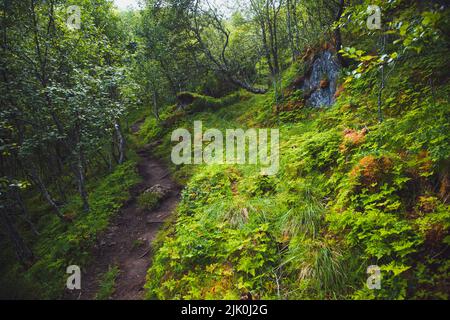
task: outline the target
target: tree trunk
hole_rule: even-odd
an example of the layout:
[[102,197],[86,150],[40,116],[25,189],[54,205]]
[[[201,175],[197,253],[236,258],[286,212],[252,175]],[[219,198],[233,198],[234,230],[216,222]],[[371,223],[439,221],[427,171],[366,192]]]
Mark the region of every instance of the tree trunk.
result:
[[118,164],[123,164],[125,160],[125,144],[126,146],[125,140],[123,136],[120,128],[120,124],[116,122],[114,126],[115,128],[116,135],[118,140],[118,145],[119,155]]
[[21,212],[21,217],[26,221],[33,233],[38,237],[39,233],[36,227],[32,221],[29,214],[25,204],[18,188],[14,192],[16,200]]
[[292,57],[292,58],[293,63],[298,55],[298,53],[295,44],[293,29],[292,11],[291,13],[291,11],[293,6],[291,3],[292,0],[287,0],[286,7],[287,5],[286,15],[286,19],[288,35],[290,46]]
[[153,89],[153,96],[152,94],[153,102],[153,110],[155,118],[159,121],[161,121],[159,113],[159,110],[157,100],[158,100],[157,93],[156,89]]
[[85,184],[84,165],[84,160],[82,148],[83,147],[79,146],[78,162],[77,166],[78,184],[79,193],[83,203],[83,209],[85,212],[89,212],[90,208],[88,199],[88,195]]
[[55,201],[52,197],[49,192],[39,175],[34,165],[32,165],[30,171],[31,177],[35,185],[40,189],[41,193],[45,199],[50,205],[54,210],[57,215],[60,219],[64,219],[64,217]]
[[13,223],[8,215],[4,210],[0,210],[0,222],[4,227],[7,234],[13,244],[17,257],[21,264],[25,266],[29,266],[32,261],[34,257],[31,250],[24,241],[15,227]]
[[[212,63],[216,71],[220,72],[226,76],[232,83],[239,87],[240,87],[249,92],[257,94],[263,94],[267,92],[267,89],[256,88],[252,86],[244,80],[238,79],[233,69],[228,62],[226,58],[226,51],[229,44],[229,38],[230,34],[223,25],[222,20],[213,13],[210,17],[213,21],[213,27],[218,31],[224,36],[225,40],[223,44],[220,57],[216,58],[208,47],[203,40],[202,35],[201,28],[197,20],[195,18],[194,25],[191,30],[202,50],[207,57]],[[195,11],[197,12],[198,8],[196,6]]]
[[[339,52],[342,48],[342,38],[341,31],[339,27],[336,27],[334,31],[335,44],[337,57],[341,65],[341,66],[345,67],[346,66],[346,62],[341,53]],[[336,15],[335,21],[338,22],[341,18],[344,11],[345,1],[343,0],[339,0],[339,4],[338,11]]]
[[274,68],[272,64],[272,59],[268,43],[267,38],[266,23],[264,22],[264,18],[261,18],[260,24],[261,26],[261,30],[262,40],[264,51],[266,58],[270,74],[273,76],[275,72],[274,73]]
[[[384,120],[382,109],[382,98],[383,92],[385,88],[385,79],[386,81],[385,72],[385,64],[383,61],[380,72],[381,73],[380,78],[380,86],[378,94],[378,119],[381,124]],[[386,45],[386,35],[382,34],[380,39],[381,43],[381,50],[380,55],[384,54]]]
[[299,24],[297,12],[297,0],[289,0],[292,1],[292,8],[291,12],[292,18],[292,24],[295,31],[295,35],[294,37],[295,41],[295,45],[297,52],[298,56],[300,54],[299,49],[300,51],[300,37]]

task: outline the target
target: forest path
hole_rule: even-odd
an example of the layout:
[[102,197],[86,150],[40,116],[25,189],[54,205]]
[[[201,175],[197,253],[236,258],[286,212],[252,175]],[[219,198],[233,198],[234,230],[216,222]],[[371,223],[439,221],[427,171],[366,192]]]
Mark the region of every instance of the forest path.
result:
[[[144,298],[144,287],[147,271],[151,264],[152,246],[156,236],[163,224],[171,215],[179,201],[180,187],[171,179],[169,169],[160,161],[152,157],[150,147],[137,151],[141,159],[138,164],[138,171],[143,181],[130,191],[131,196],[118,215],[111,223],[107,231],[100,237],[92,255],[92,263],[82,275],[82,291],[76,299],[93,300],[100,287],[101,276],[111,267],[117,266],[120,270],[115,283],[115,292],[110,299],[117,300],[139,300]],[[156,209],[149,211],[141,209],[137,204],[137,197],[144,191],[153,186],[158,184],[171,190],[169,194]],[[134,133],[139,130],[140,122],[131,127]]]

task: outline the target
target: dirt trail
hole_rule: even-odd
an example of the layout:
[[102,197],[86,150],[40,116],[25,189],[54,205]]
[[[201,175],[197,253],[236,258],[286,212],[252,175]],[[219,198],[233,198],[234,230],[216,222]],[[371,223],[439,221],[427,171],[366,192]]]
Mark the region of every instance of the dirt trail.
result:
[[[106,272],[110,266],[118,266],[120,270],[119,275],[116,280],[116,290],[111,298],[117,300],[138,300],[144,298],[144,286],[147,271],[151,263],[152,245],[157,233],[167,218],[171,215],[179,201],[179,193],[180,189],[171,178],[168,170],[162,162],[152,157],[150,148],[145,148],[137,153],[142,158],[138,165],[138,171],[144,181],[131,190],[131,197],[121,210],[118,216],[111,223],[109,228],[100,238],[92,253],[92,263],[82,275],[82,290],[76,296],[71,298],[86,300],[94,299],[99,287],[100,276]],[[136,202],[137,196],[145,190],[157,184],[170,188],[171,192],[161,203],[158,208],[150,212],[140,209]],[[140,127],[137,123],[133,128],[134,133]]]

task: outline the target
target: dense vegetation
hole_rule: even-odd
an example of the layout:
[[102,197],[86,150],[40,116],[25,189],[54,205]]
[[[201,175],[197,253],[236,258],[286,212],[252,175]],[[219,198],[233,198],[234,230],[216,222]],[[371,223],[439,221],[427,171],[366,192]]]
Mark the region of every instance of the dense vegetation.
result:
[[[137,102],[132,89],[134,85],[127,75],[130,52],[126,31],[117,13],[109,1],[81,1],[77,2],[55,1],[1,1],[2,31],[0,138],[1,165],[0,186],[2,234],[1,247],[1,297],[56,297],[60,295],[65,282],[64,275],[67,266],[85,261],[98,233],[107,227],[109,220],[128,197],[128,188],[138,181],[132,149],[126,156],[123,141],[124,133],[121,127],[127,114],[133,111]],[[68,18],[67,9],[73,3],[83,6],[81,30],[71,30],[65,22]]]
[[[147,145],[170,166],[174,177],[184,187],[177,210],[158,237],[147,279],[146,290],[148,299],[238,299],[249,292],[260,299],[449,299],[449,257],[450,119],[448,71],[449,11],[445,1],[334,1],[260,0],[238,1],[225,13],[211,2],[191,0],[146,1],[143,10],[118,13],[109,1],[1,1],[2,31],[0,138],[1,296],[52,298],[62,296],[66,265],[85,263],[97,238],[128,197],[128,189],[138,182],[135,149]],[[202,120],[205,128],[280,128],[280,170],[276,176],[262,176],[257,165],[175,165],[170,162],[172,130],[193,127],[194,120]],[[319,88],[309,92],[303,84],[312,74],[315,61],[325,52],[331,52],[340,70],[331,106],[311,106],[309,98],[318,90],[326,90],[334,83],[327,73],[322,75]],[[82,6],[82,25],[79,31],[69,30],[64,22],[66,6],[73,4]],[[111,266],[96,297],[110,297],[119,266]],[[382,10],[381,30],[370,30],[367,25],[368,5],[379,5]],[[380,290],[370,290],[366,284],[368,266],[379,265],[382,277]],[[141,194],[139,205],[154,208],[159,199],[152,194]],[[129,124],[141,119],[145,121],[136,137],[129,134]]]

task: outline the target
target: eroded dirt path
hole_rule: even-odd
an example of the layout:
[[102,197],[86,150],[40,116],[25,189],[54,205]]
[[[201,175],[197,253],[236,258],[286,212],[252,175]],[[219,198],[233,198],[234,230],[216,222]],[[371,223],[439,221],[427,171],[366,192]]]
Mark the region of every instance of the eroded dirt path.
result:
[[[107,231],[100,237],[92,253],[92,263],[82,275],[82,290],[76,294],[78,296],[70,298],[86,300],[94,299],[99,287],[101,275],[108,271],[109,266],[119,266],[120,272],[116,280],[116,290],[111,298],[118,300],[138,300],[144,297],[144,286],[147,271],[151,264],[152,244],[158,232],[163,224],[172,213],[179,201],[180,188],[173,181],[166,166],[151,155],[151,148],[147,147],[137,153],[141,158],[138,167],[138,171],[144,181],[131,190],[131,197],[121,210],[117,217],[112,221]],[[171,192],[161,203],[158,208],[150,212],[140,209],[136,201],[137,196],[149,188],[157,184],[170,188]]]

